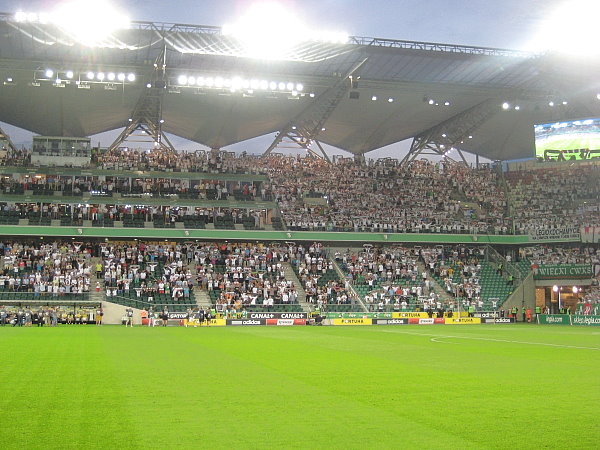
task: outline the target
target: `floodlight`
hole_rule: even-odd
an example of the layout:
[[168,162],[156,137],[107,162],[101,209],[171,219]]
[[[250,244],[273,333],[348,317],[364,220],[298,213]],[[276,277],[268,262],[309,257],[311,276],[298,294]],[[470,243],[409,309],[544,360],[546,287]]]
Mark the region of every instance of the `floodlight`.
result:
[[308,95],[312,98],[316,97],[315,96],[315,93],[311,93]]
[[521,110],[520,109],[520,107],[521,106],[517,105],[513,108],[517,111]]
[[11,77],[9,77],[5,80],[10,83],[13,82],[13,78]]
[[15,15],[15,21],[18,22],[25,22],[27,19],[27,15],[26,13],[22,11],[18,11]]
[[96,74],[96,78],[100,81],[103,81],[105,77],[105,74],[102,72],[100,72]]
[[261,80],[260,83],[259,87],[264,90],[268,89],[269,85],[268,81],[266,80]]
[[394,102],[394,99],[390,97],[389,99],[388,97],[388,102],[390,103]]
[[598,18],[600,14],[600,3],[596,0],[570,0],[563,2],[540,22],[540,27],[531,42],[527,45],[527,49],[539,52],[552,51],[574,56],[589,57],[600,54],[600,48],[597,44],[598,40],[597,32]]
[[122,82],[125,80],[125,74],[123,73],[119,73],[117,77],[118,80]]
[[321,130],[322,131],[326,131],[326,128],[323,127]]
[[48,78],[52,78],[54,74],[54,71],[51,69],[46,69],[45,72],[45,76]]
[[510,106],[510,104],[506,102],[505,101],[502,105],[502,107],[504,110],[508,110]]
[[296,90],[300,92],[302,92],[304,88],[303,84],[299,83],[297,83],[296,86]]
[[555,106],[555,103],[552,101],[551,101],[547,104],[551,107]]
[[283,91],[284,90],[286,89],[286,83],[284,82],[279,82],[278,85],[278,89]]
[[336,43],[347,42],[348,38],[347,34],[332,32],[325,32],[318,30],[312,30],[304,24],[299,13],[286,9],[283,5],[272,2],[263,2],[252,5],[242,18],[235,23],[222,26],[222,33],[227,36],[232,36],[237,39],[244,50],[245,56],[262,59],[286,59],[292,57],[294,48],[303,41],[316,41]]
[[206,86],[211,87],[214,85],[214,79],[211,77],[207,77],[205,81]]
[[377,96],[373,95],[371,98],[372,101],[376,101],[377,100]]
[[243,80],[238,76],[232,78],[230,83],[232,88],[235,90],[237,90],[243,87]]
[[269,88],[272,90],[276,90],[277,88],[277,83],[275,81],[271,81],[269,84]]
[[243,89],[249,89],[250,87],[250,81],[245,79],[241,81],[241,85]]
[[596,96],[597,99],[600,100],[600,94],[599,92]]
[[164,119],[160,119],[159,123],[160,122],[162,125],[164,123]]
[[152,86],[151,83],[147,83],[146,87],[149,88],[153,87]]
[[177,80],[179,85],[183,85],[187,84],[188,79],[186,75],[180,75]]
[[205,82],[205,81],[204,77],[198,77],[196,80],[197,87],[198,86],[204,86]]
[[129,73],[127,76],[127,80],[130,82],[134,82],[136,78],[136,75],[133,73]]
[[74,75],[73,71],[70,70],[65,73],[67,79],[72,79]]
[[290,91],[294,90],[294,83],[290,82],[288,82],[286,86],[287,90]]
[[111,72],[109,73],[108,73],[107,77],[109,81],[114,81],[116,77],[115,75],[116,74]]
[[450,106],[450,102],[449,101],[445,101],[444,104],[446,106]]
[[428,99],[430,100],[428,101],[429,105],[434,105],[435,103],[436,102],[432,99]]
[[447,134],[443,133],[441,136],[444,138],[448,137],[447,136]]
[[93,80],[95,76],[94,72],[88,71],[90,72],[87,72],[86,76],[88,80]]
[[232,86],[232,80],[228,78],[227,78],[223,80],[223,83],[224,87],[228,88]]
[[37,21],[42,24],[46,24],[52,21],[52,17],[50,13],[42,12],[37,15]]
[[471,135],[468,136],[469,139],[473,139],[473,136]]
[[562,104],[562,105],[566,105],[569,103],[567,101],[563,101]]
[[192,86],[196,84],[196,78],[192,76],[189,76],[187,81],[188,83],[188,85]]
[[260,85],[260,84],[259,80],[253,79],[250,82],[250,87],[253,89],[258,89]]
[[129,27],[129,19],[118,11],[107,0],[96,0],[92,2],[88,0],[72,0],[62,4],[48,15],[48,20],[60,28],[67,34],[71,36],[81,44],[92,47],[97,46],[101,46],[112,33],[120,29],[124,29]]

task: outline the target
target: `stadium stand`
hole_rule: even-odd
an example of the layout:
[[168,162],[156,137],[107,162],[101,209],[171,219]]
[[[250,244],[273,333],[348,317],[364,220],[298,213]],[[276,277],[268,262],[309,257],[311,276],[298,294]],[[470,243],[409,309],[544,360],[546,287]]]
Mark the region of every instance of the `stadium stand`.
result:
[[2,263],[3,271],[0,277],[0,289],[2,300],[25,300],[68,299],[72,301],[87,299],[90,288],[91,259],[92,247],[88,244],[59,241],[55,241],[50,243],[6,241],[1,244]]
[[298,303],[298,293],[293,281],[286,278],[285,271],[283,264],[288,261],[288,255],[285,248],[278,245],[270,246],[266,245],[236,244],[206,244],[195,248],[195,255],[198,284],[207,290],[211,300],[218,310],[225,308],[236,310],[293,312],[302,310]]
[[339,276],[334,267],[333,261],[329,258],[323,245],[319,243],[314,243],[310,245],[291,245],[289,250],[292,256],[292,266],[305,290],[307,302],[320,311],[329,312],[339,312],[362,311],[361,305],[356,301],[354,293],[349,289],[348,282]]
[[159,306],[159,310],[165,307],[172,311],[184,311],[192,305],[196,305],[194,297],[194,280],[190,269],[187,265],[188,261],[188,248],[177,244],[157,244],[137,243],[133,245],[126,244],[101,246],[101,255],[103,262],[102,272],[108,300],[117,303],[142,309],[152,306]]

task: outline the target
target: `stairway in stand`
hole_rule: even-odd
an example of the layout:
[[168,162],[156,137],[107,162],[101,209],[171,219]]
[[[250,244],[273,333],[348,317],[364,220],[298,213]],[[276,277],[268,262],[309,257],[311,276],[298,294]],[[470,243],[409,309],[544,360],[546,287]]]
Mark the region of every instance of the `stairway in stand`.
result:
[[197,276],[197,272],[195,263],[191,263],[187,265],[192,275],[194,282],[194,296],[197,306],[201,309],[207,310],[212,308],[212,305],[210,297],[207,291],[196,284]]
[[426,271],[430,281],[430,285],[432,289],[435,293],[439,295],[441,303],[447,300],[455,301],[454,299],[434,277],[430,270],[425,268],[425,265],[422,260],[417,260],[417,266],[420,272]]
[[303,311],[309,313],[311,310],[310,305],[306,301],[306,293],[300,281],[292,267],[290,263],[282,262],[284,269],[286,280],[291,280],[294,284],[295,287],[298,294],[298,303],[302,308]]

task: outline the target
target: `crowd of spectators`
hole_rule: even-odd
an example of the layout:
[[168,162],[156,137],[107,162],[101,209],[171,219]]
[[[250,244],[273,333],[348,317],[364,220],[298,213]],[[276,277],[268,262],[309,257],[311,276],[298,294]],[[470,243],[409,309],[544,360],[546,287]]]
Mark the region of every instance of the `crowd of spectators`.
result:
[[526,259],[533,264],[542,265],[575,264],[587,264],[596,265],[600,264],[600,248],[592,246],[582,246],[578,244],[576,245],[539,245],[519,248],[519,259]]
[[151,178],[121,177],[109,176],[102,179],[96,176],[81,176],[77,177],[65,176],[56,177],[50,176],[36,176],[22,175],[18,177],[8,177],[0,178],[0,191],[6,194],[21,194],[29,190],[36,194],[52,195],[57,192],[61,192],[63,196],[81,196],[85,193],[96,196],[112,197],[114,193],[126,197],[169,197],[174,196],[204,200],[225,200],[231,196],[251,201],[257,198],[264,200],[271,199],[270,183],[225,181],[205,179],[192,180],[168,177],[162,178]]
[[92,251],[90,247],[78,242],[70,242],[54,241],[50,243],[36,242],[5,242],[1,244],[2,262],[3,271],[0,277],[0,290],[12,292],[32,292],[34,297],[51,296],[56,297],[87,293],[90,289],[90,276],[92,269],[90,262]]
[[433,248],[425,248],[420,251],[422,259],[430,273],[441,283],[447,294],[462,301],[465,308],[473,305],[478,309],[483,308],[484,304],[481,297],[482,285],[481,271],[482,267],[481,262],[485,256],[485,251],[484,247],[446,246],[440,246]]
[[598,180],[600,176],[600,166],[588,166],[556,167],[533,170],[520,170],[506,173],[506,177],[509,188],[509,196],[516,234],[527,234],[537,229],[545,229],[590,226],[600,226],[600,184]]
[[418,306],[421,310],[442,308],[442,302],[439,295],[434,292],[432,282],[425,269],[418,264],[419,248],[399,246],[400,245],[382,248],[366,245],[363,251],[357,252],[348,251],[336,253],[335,258],[341,265],[342,269],[347,275],[348,279],[359,291],[363,291],[362,286],[366,286],[364,298],[369,310],[386,311],[399,311]]
[[304,288],[307,302],[312,304],[322,311],[327,311],[329,305],[349,305],[353,303],[353,296],[348,287],[345,280],[340,280],[335,271],[331,259],[328,257],[322,244],[318,243],[314,243],[310,245],[296,245],[290,246],[290,253],[292,254],[294,266],[297,272],[298,277]]
[[20,167],[29,166],[31,163],[31,151],[24,149],[18,150],[14,150],[9,148],[0,150],[0,166],[7,166]]
[[176,302],[187,304],[191,302],[194,283],[194,278],[188,266],[188,247],[177,244],[149,244],[141,242],[133,244],[114,244],[102,246],[101,252],[102,264],[96,269],[96,277],[103,277],[108,296],[119,296],[130,297],[133,290],[136,298],[151,303],[157,298],[165,296]]
[[118,148],[110,151],[96,153],[92,162],[97,168],[108,170],[128,170],[137,171],[154,170],[178,172],[230,173],[263,173],[260,169],[261,165],[254,162],[259,158],[243,154],[238,158],[234,153],[205,151],[185,152],[172,152],[161,149],[149,150],[139,150]]
[[[346,160],[332,165],[323,160],[307,158],[279,157],[271,159],[266,163],[273,190],[289,229],[295,230],[452,233],[491,233],[504,234],[510,231],[510,222],[505,216],[506,202],[502,195],[495,194],[495,200],[481,201],[486,194],[494,190],[496,175],[489,171],[480,172],[447,164],[436,164],[426,161],[415,161],[408,167],[379,163],[361,164]],[[309,201],[312,197],[319,201]]]
[[226,219],[230,220],[233,225],[238,224],[247,225],[249,220],[257,230],[265,225],[265,217],[259,210],[240,208],[178,206],[111,205],[98,203],[64,204],[43,202],[39,203],[26,202],[28,203],[10,203],[0,204],[0,216],[13,216],[17,219],[46,218],[50,220],[61,220],[61,225],[82,226],[85,219],[101,225],[106,225],[110,223],[114,226],[114,221],[123,221],[129,219],[135,219],[144,222],[159,221],[164,224],[173,226],[177,223],[201,222],[203,224],[213,223]]
[[[416,160],[405,166],[386,160],[359,162],[349,158],[341,158],[332,164],[322,159],[308,157],[273,155],[260,157],[213,151],[179,152],[152,150],[115,149],[107,152],[94,152],[92,168],[136,171],[147,170],[170,172],[257,174],[267,175],[270,181],[258,182],[250,179],[246,182],[220,181],[199,175],[199,180],[180,179],[166,173],[164,177],[154,179],[117,176],[35,177],[5,177],[0,180],[0,190],[6,194],[20,194],[29,190],[40,193],[61,192],[65,195],[80,195],[84,193],[107,196],[118,194],[135,198],[176,196],[201,200],[222,200],[236,195],[243,199],[277,200],[287,229],[309,231],[361,231],[391,233],[421,233],[526,234],[538,229],[590,226],[600,226],[600,167],[596,165],[542,168],[505,172],[506,184],[494,170],[470,168],[457,164]],[[7,162],[21,160],[27,166],[28,151],[8,151],[4,157]]]
[[213,294],[217,305],[225,305],[238,311],[245,307],[262,306],[268,308],[276,305],[290,305],[297,304],[298,298],[297,289],[292,280],[286,279],[285,268],[282,263],[290,260],[285,246],[222,243],[224,244],[206,244],[196,248],[195,255],[198,284]]

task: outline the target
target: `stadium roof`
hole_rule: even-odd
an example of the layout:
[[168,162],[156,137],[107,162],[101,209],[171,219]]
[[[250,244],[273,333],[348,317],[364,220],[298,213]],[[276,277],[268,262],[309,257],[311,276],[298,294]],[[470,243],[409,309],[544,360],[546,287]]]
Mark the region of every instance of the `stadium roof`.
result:
[[[154,64],[165,50],[167,83],[162,107],[163,130],[216,149],[277,131],[312,113],[315,102],[332,102],[326,98],[332,87],[346,82],[344,96],[331,104],[318,140],[357,155],[434,130],[464,135],[457,147],[493,159],[505,160],[533,156],[533,124],[600,115],[599,87],[600,63],[597,59],[578,60],[550,55],[534,55],[509,50],[360,37],[351,37],[346,44],[307,42],[296,45],[283,60],[266,61],[244,57],[243,46],[234,38],[223,35],[218,27],[136,22],[129,29],[115,32],[95,48],[82,45],[54,25],[16,22],[11,14],[0,15],[0,75],[5,82],[0,86],[0,121],[44,135],[87,136],[126,126],[139,99],[154,74]],[[489,105],[485,120],[465,126],[466,115],[482,105]],[[203,86],[182,81],[181,76],[203,79]],[[257,88],[261,80],[276,82],[275,88]],[[505,102],[511,107],[502,109]]]

